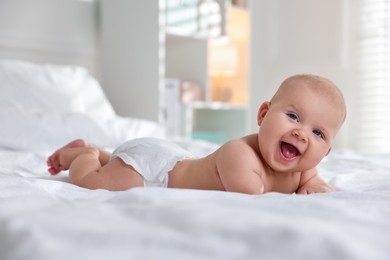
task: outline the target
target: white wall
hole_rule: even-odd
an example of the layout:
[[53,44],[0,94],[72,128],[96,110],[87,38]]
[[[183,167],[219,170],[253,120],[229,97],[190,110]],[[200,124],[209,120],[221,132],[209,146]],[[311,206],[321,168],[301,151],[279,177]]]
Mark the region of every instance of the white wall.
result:
[[154,0],[140,1],[116,0],[87,1],[77,0],[0,0],[0,58],[21,59],[41,63],[76,64],[86,67],[91,73],[98,78],[118,115],[138,117],[159,121],[159,90],[162,72],[159,67],[160,54],[159,27],[159,2]]
[[253,0],[249,2],[251,17],[251,46],[250,111],[251,130],[258,131],[256,117],[259,105],[264,101],[269,99],[283,80],[290,75],[298,73],[312,73],[326,76],[336,83],[344,93],[347,101],[348,111],[348,118],[335,144],[336,147],[345,146],[352,147],[354,138],[353,126],[354,122],[354,100],[356,81],[356,27],[357,10],[355,0],[273,0]]
[[140,117],[156,121],[159,121],[159,90],[161,82],[161,75],[159,69],[160,46],[159,33],[159,6],[158,1],[101,0],[101,35],[102,75],[102,84],[117,113],[124,116]]
[[[0,58],[19,58],[40,62],[69,63],[83,65],[101,80],[103,87],[118,113],[125,116],[142,117],[157,121],[159,116],[159,86],[161,78],[159,67],[160,54],[159,29],[159,13],[158,2],[153,0],[136,1],[122,0],[81,1],[74,0],[0,0]],[[353,147],[356,139],[355,127],[359,122],[354,103],[356,93],[357,57],[356,29],[359,0],[248,0],[251,14],[250,97],[250,114],[251,130],[257,131],[256,116],[258,107],[262,101],[269,99],[284,78],[294,73],[317,73],[328,77],[338,84],[346,96],[348,108],[348,117],[337,142],[338,146]],[[99,2],[102,8],[99,12]]]
[[0,58],[15,58],[28,60],[36,62],[71,64],[77,64],[88,68],[93,75],[98,76],[98,57],[97,48],[98,26],[97,19],[97,4],[93,2],[71,0],[0,0]]

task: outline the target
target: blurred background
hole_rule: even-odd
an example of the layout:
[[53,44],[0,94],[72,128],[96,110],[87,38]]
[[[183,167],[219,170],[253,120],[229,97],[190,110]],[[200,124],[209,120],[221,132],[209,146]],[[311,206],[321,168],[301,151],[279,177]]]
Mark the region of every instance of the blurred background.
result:
[[17,58],[42,63],[76,64],[86,67],[99,81],[118,114],[122,116],[142,118],[160,122],[166,126],[171,136],[181,136],[221,143],[229,139],[258,131],[256,118],[259,105],[270,98],[282,81],[294,73],[311,73],[323,75],[336,83],[344,93],[348,107],[347,119],[335,143],[335,148],[345,148],[367,153],[390,153],[390,112],[390,78],[389,0],[198,0],[0,0],[0,58]]

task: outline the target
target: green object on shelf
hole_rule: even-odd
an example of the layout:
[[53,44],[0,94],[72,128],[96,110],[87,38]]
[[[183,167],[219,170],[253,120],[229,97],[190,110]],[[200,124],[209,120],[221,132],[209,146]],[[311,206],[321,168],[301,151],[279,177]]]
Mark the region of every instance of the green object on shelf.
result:
[[196,140],[197,139],[205,140],[208,141],[219,144],[222,144],[227,141],[227,137],[225,133],[221,132],[207,131],[193,131],[192,134],[192,139]]

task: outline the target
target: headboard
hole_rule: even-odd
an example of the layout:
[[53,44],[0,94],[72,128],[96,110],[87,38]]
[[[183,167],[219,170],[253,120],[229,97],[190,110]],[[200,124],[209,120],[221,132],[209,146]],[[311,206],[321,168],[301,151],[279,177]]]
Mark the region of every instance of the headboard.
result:
[[33,0],[0,0],[0,59],[19,59],[42,63],[67,64],[76,64],[86,67],[92,75],[99,78],[98,53],[98,1],[89,0]]

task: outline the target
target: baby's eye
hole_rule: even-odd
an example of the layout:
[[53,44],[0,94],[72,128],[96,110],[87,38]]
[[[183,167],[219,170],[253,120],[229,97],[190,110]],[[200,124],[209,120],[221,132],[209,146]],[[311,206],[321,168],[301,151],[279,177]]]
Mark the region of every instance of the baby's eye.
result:
[[313,130],[313,133],[318,136],[322,138],[324,138],[324,137],[323,133],[319,130]]
[[297,122],[299,122],[299,118],[297,114],[293,113],[287,113],[287,116],[291,119]]

